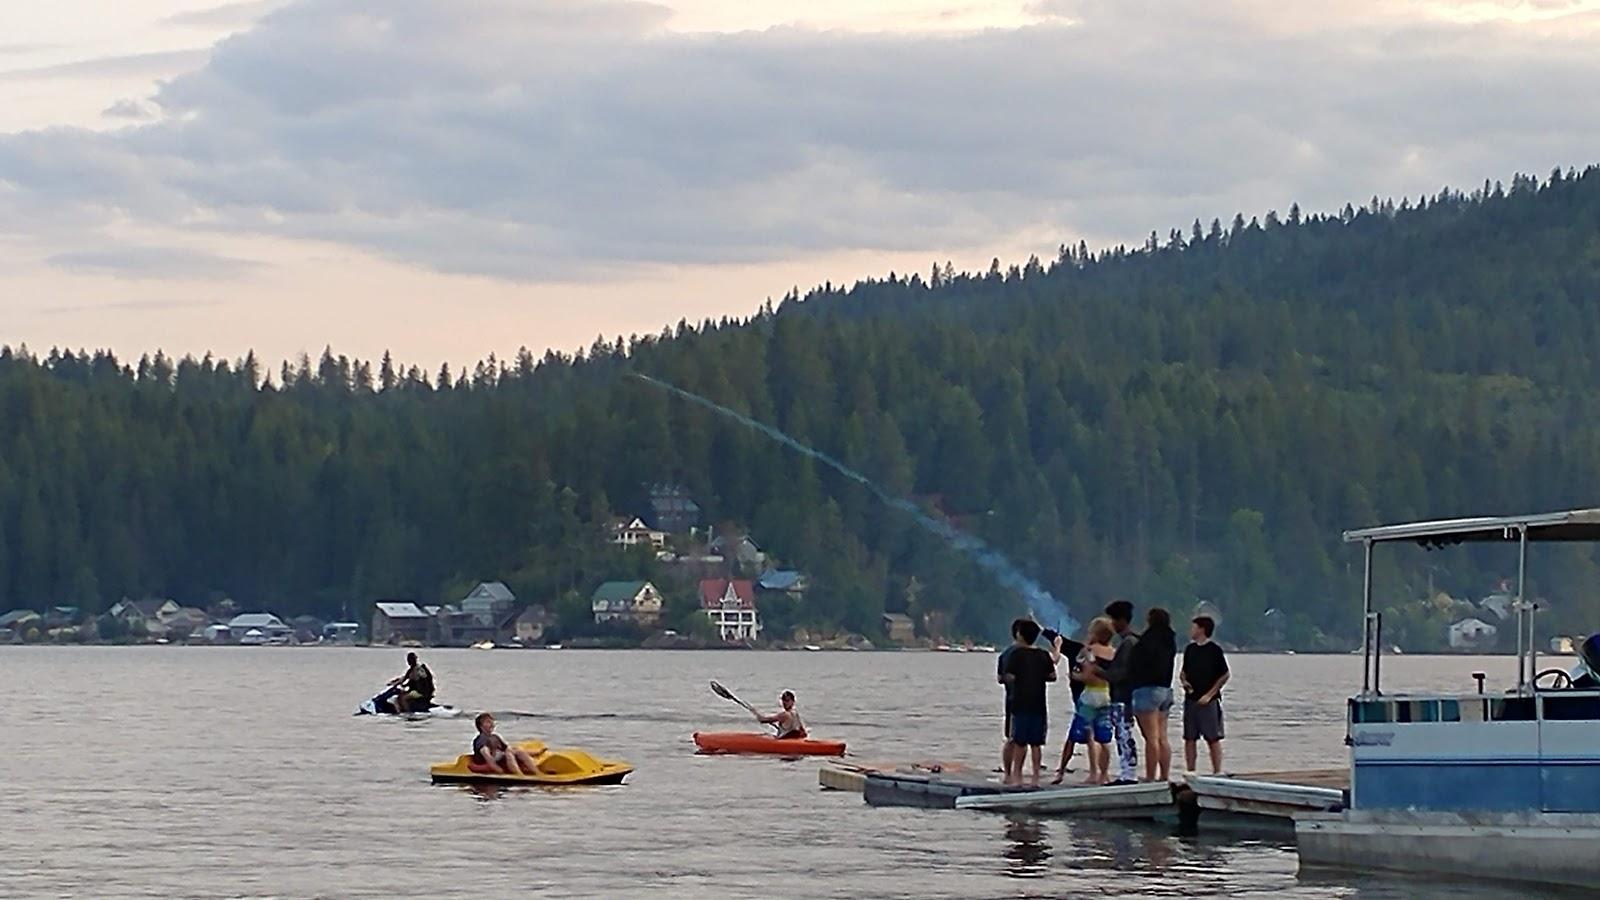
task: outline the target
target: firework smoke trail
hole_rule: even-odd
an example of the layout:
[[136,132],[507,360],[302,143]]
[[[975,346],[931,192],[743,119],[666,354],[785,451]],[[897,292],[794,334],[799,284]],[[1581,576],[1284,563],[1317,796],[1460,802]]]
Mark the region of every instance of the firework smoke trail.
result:
[[1028,602],[1030,609],[1042,624],[1070,633],[1077,629],[1076,623],[1063,604],[1047,590],[1023,573],[1005,557],[976,537],[956,529],[948,523],[930,516],[912,502],[888,493],[867,477],[828,455],[803,444],[779,430],[705,398],[641,373],[631,373],[634,377],[714,412],[731,418],[781,444],[822,463],[864,487],[883,503],[907,514],[921,526],[965,553],[1003,585],[1021,594]]

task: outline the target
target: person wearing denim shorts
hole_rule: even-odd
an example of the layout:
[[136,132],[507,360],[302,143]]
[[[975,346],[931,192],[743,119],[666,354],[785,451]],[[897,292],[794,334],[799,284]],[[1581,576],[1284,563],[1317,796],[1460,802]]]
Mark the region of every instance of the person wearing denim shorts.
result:
[[1171,627],[1170,616],[1163,608],[1152,608],[1147,615],[1147,626],[1135,648],[1130,667],[1132,684],[1131,710],[1145,744],[1145,781],[1167,781],[1170,776],[1171,747],[1168,735],[1170,710],[1173,704],[1172,682],[1177,651],[1175,633]]

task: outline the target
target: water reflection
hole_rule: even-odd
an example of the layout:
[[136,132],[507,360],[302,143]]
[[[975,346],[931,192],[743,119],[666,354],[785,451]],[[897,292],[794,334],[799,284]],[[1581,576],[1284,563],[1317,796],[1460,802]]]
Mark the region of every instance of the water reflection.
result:
[[1035,878],[1047,875],[1052,846],[1048,842],[1048,828],[1044,823],[1034,820],[1013,818],[1007,821],[1005,827],[1006,845],[1003,855],[1007,861],[1006,875],[1016,878]]

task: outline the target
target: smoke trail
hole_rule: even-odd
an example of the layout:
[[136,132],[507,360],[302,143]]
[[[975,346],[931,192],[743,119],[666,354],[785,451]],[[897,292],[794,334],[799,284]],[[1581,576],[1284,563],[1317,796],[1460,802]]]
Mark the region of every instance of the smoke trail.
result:
[[911,501],[891,495],[865,476],[826,454],[800,443],[779,430],[705,398],[641,373],[630,373],[635,377],[721,415],[727,416],[781,444],[820,462],[863,486],[882,502],[909,515],[923,528],[939,536],[966,554],[1000,583],[1024,596],[1032,612],[1042,624],[1069,633],[1076,630],[1077,624],[1063,604],[1037,582],[1027,576],[1001,554],[976,537],[958,530],[945,521],[931,517]]

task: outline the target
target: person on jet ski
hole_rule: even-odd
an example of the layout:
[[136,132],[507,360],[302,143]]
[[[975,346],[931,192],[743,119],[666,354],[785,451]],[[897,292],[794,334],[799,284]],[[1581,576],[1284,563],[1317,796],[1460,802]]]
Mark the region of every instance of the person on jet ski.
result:
[[397,710],[402,713],[426,711],[431,708],[434,694],[434,681],[431,672],[426,665],[420,662],[416,653],[411,652],[407,654],[408,670],[402,675],[389,683],[400,688],[394,699]]
[[795,706],[795,696],[792,691],[786,690],[780,695],[781,711],[770,715],[757,715],[760,723],[773,725],[777,730],[776,738],[804,739],[808,736],[802,720]]
[[473,754],[477,760],[490,768],[492,772],[514,775],[533,775],[538,773],[533,758],[525,751],[510,746],[494,732],[495,721],[491,713],[483,712],[476,717],[475,724],[478,733],[473,740]]

